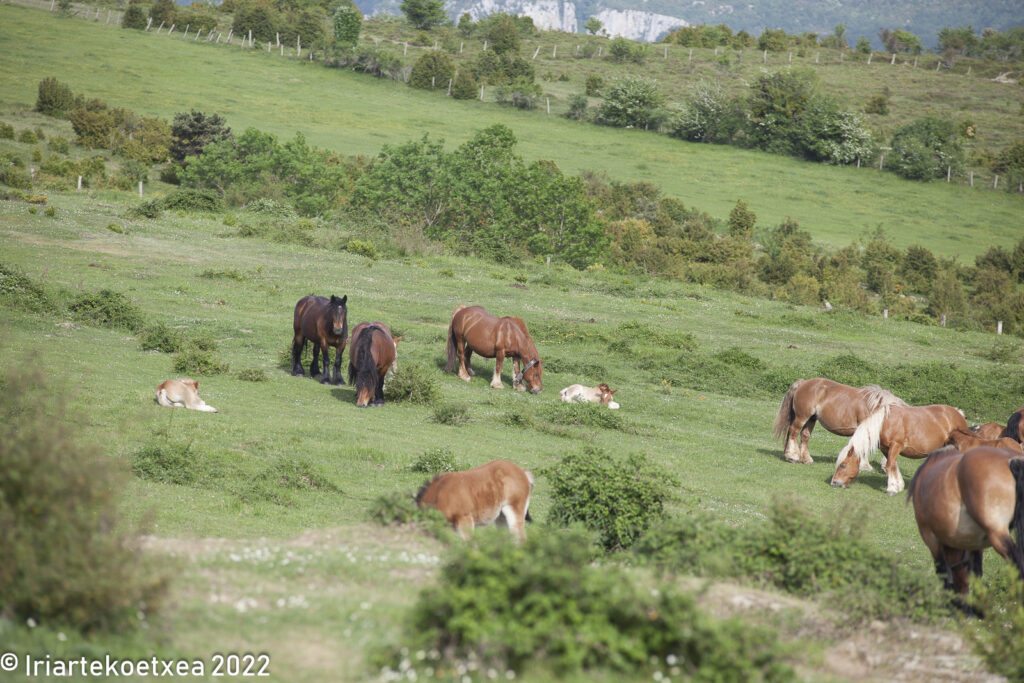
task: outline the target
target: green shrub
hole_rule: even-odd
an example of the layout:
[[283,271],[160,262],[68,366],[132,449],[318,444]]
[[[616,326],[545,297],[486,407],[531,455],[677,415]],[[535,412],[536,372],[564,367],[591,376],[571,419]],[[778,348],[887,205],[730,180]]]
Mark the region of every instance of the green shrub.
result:
[[224,201],[220,194],[213,190],[185,189],[177,189],[168,194],[162,201],[163,208],[170,210],[209,212],[219,213],[224,210]]
[[192,449],[192,443],[171,442],[163,439],[147,445],[132,454],[131,459],[132,472],[138,477],[151,482],[184,486],[210,486],[212,477],[211,467],[206,453]]
[[131,206],[125,214],[127,218],[134,219],[155,219],[161,217],[163,208],[162,201],[158,199],[147,201]]
[[[716,621],[699,612],[692,597],[668,585],[653,591],[635,586],[620,567],[592,565],[592,547],[582,535],[557,532],[533,535],[528,543],[515,547],[503,533],[480,534],[474,544],[456,544],[442,569],[437,583],[425,589],[409,614],[403,644],[411,650],[423,650],[432,659],[411,666],[456,669],[468,664],[493,669],[504,678],[517,677],[527,666],[551,670],[556,677],[575,672],[604,669],[635,676],[637,671],[656,671],[655,681],[667,674],[703,680],[788,680],[794,675],[781,660],[779,647],[769,632],[745,626],[737,620]],[[382,673],[397,673],[402,655],[396,649]]]
[[414,63],[409,79],[409,85],[416,88],[425,89],[436,89],[447,90],[449,81],[454,75],[454,66],[450,58],[443,52],[430,50],[426,52]]
[[450,450],[446,448],[434,448],[426,451],[410,466],[411,471],[432,474],[457,471],[464,468],[459,466]]
[[3,159],[0,159],[0,183],[22,190],[30,190],[32,187],[32,177],[28,171],[13,164],[5,163]]
[[435,407],[432,416],[432,420],[437,423],[452,426],[459,426],[468,423],[470,420],[469,410],[467,406],[459,404],[450,404],[446,403]]
[[0,139],[8,139],[13,140],[15,137],[15,131],[14,127],[6,122],[0,121]]
[[628,548],[643,534],[650,524],[664,515],[664,506],[672,497],[671,487],[677,483],[670,475],[641,454],[633,454],[623,458],[616,458],[600,450],[588,448],[579,452],[564,456],[558,464],[541,470],[541,474],[548,477],[551,483],[551,523],[562,525],[580,523],[599,535],[601,545],[608,551]]
[[597,74],[589,74],[585,80],[585,92],[587,96],[595,97],[600,95],[601,90],[605,84],[603,77]]
[[46,115],[61,118],[67,118],[68,112],[79,104],[70,88],[53,77],[43,78],[38,85],[38,95],[35,110]]
[[971,581],[971,605],[987,618],[974,620],[966,626],[968,639],[992,673],[1004,676],[1011,681],[1024,680],[1024,656],[1019,645],[1024,635],[1024,589],[1017,570],[1009,563],[989,553],[990,559],[1001,564],[993,571],[986,572],[985,580]]
[[147,22],[147,13],[140,3],[132,2],[126,10],[121,20],[121,27],[125,28],[145,30]]
[[378,254],[376,247],[372,242],[361,240],[350,240],[345,247],[347,252],[363,256],[372,260],[377,260]]
[[296,504],[292,492],[311,491],[320,491],[330,493],[340,493],[341,489],[324,474],[321,468],[307,458],[300,458],[296,460],[280,460],[249,479],[237,494],[242,501],[247,503],[266,502],[288,506]]
[[889,111],[889,98],[884,94],[879,94],[871,97],[865,107],[865,113],[881,115],[888,115]]
[[124,329],[134,332],[139,330],[143,327],[144,321],[142,311],[135,303],[119,292],[107,289],[103,289],[98,292],[82,294],[73,301],[68,308],[80,319],[103,327]]
[[574,94],[570,96],[568,109],[564,115],[566,118],[581,121],[586,118],[588,110],[588,100],[585,94]]
[[0,563],[0,611],[6,618],[88,631],[127,631],[138,626],[159,609],[168,579],[157,572],[138,547],[135,529],[127,530],[119,522],[119,503],[115,494],[122,490],[122,477],[114,459],[101,454],[81,432],[79,417],[69,415],[55,399],[66,392],[48,388],[42,376],[12,375],[0,380],[0,485],[0,542],[5,560]]
[[51,218],[56,217],[56,208],[53,206],[48,206],[44,211],[44,215]]
[[384,526],[415,523],[425,525],[428,529],[439,530],[447,524],[442,514],[435,509],[421,510],[416,504],[413,496],[407,493],[395,493],[381,495],[370,504],[368,515],[371,520]]
[[235,375],[240,381],[260,382],[268,381],[268,377],[265,371],[261,368],[248,368],[240,371]]
[[21,131],[18,135],[18,141],[27,144],[35,144],[39,142],[38,138],[32,130],[26,129]]
[[605,406],[591,403],[574,402],[570,403],[560,403],[544,404],[538,412],[538,416],[551,424],[569,426],[576,426],[615,430],[630,434],[639,434],[641,430],[620,416],[619,412],[610,410]]
[[646,129],[650,127],[657,127],[663,115],[662,106],[664,102],[664,96],[660,91],[655,80],[639,76],[628,76],[618,80],[602,91],[602,101],[598,110],[597,121],[602,124],[621,127]]
[[181,332],[170,327],[163,323],[158,323],[142,330],[139,335],[140,348],[145,351],[150,350],[156,350],[166,353],[174,353],[179,351],[185,346],[185,338]]
[[54,313],[58,311],[59,307],[55,299],[38,283],[30,278],[19,269],[0,263],[0,303],[7,307],[34,313]]
[[387,383],[385,390],[385,395],[388,400],[401,401],[407,401],[418,404],[432,404],[440,398],[440,388],[436,373],[429,370],[419,363],[411,362],[400,364],[397,372]]
[[222,374],[229,371],[229,366],[216,358],[212,351],[201,348],[193,343],[188,343],[179,351],[174,354],[173,365],[175,372],[184,375],[207,375]]
[[473,74],[469,69],[462,68],[456,74],[452,86],[451,94],[454,99],[461,100],[470,100],[475,99],[479,96],[480,86]]

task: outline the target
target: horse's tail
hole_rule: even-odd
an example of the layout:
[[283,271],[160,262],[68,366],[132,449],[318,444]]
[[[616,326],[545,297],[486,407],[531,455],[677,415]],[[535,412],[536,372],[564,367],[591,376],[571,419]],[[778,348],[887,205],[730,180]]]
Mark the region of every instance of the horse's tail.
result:
[[[349,382],[355,382],[357,397],[365,390],[369,390],[372,396],[376,389],[379,379],[378,369],[372,355],[373,333],[375,328],[371,326],[363,329],[358,337],[354,348],[350,349]],[[356,358],[356,364],[351,363],[351,359],[354,354]]]
[[446,349],[447,353],[447,362],[445,368],[446,373],[455,371],[458,360],[454,326],[456,314],[466,306],[459,305],[452,314],[452,319],[449,326],[448,336]]
[[[528,470],[523,470],[526,476],[529,483],[531,494],[533,488],[535,479],[533,473]],[[525,512],[524,520],[527,522],[531,522],[533,521],[530,515],[529,510],[529,495],[528,493],[527,502],[527,508]]]
[[773,435],[776,440],[780,438],[788,429],[793,419],[793,402],[795,394],[798,388],[805,380],[799,379],[792,383],[789,389],[783,399],[773,425]]
[[907,405],[904,401],[891,392],[877,385],[867,385],[861,389],[868,411],[872,413],[886,407]]
[[1024,543],[1021,538],[1024,534],[1024,459],[1016,458],[1009,461],[1009,467],[1015,481],[1016,489],[1016,498],[1013,516],[1010,526],[1011,529],[1016,529],[1016,540],[1011,544],[1010,553],[1011,557],[1023,579],[1024,577]]
[[1022,418],[1024,418],[1024,407],[1010,416],[1005,428],[1004,435],[1017,441],[1022,442],[1021,433],[1021,426]]
[[892,406],[888,404],[875,411],[859,424],[853,433],[846,447],[841,450],[837,462],[837,467],[851,448],[862,463],[866,463],[871,452],[878,448],[882,426]]

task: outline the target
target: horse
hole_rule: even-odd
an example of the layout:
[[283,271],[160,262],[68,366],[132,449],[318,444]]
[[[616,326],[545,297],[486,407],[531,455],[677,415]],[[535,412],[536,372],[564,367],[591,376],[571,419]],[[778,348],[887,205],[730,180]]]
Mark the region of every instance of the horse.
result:
[[1024,419],[1024,406],[1020,406],[1008,419],[1004,434],[1002,435],[1013,439],[1024,444],[1024,433],[1022,433],[1022,419]]
[[1001,448],[1022,454],[1024,454],[1020,443],[1008,437],[1004,437],[991,439],[979,438],[974,431],[970,430],[965,431],[961,430],[954,430],[949,436],[949,444],[956,447],[960,451],[965,453],[975,448],[982,447],[990,447]]
[[452,314],[447,343],[447,362],[445,370],[450,372],[457,369],[458,377],[468,382],[474,374],[471,368],[470,358],[474,352],[484,357],[497,359],[490,387],[502,389],[501,377],[503,362],[506,356],[512,356],[514,365],[513,388],[523,391],[524,380],[531,393],[538,394],[542,391],[542,362],[524,321],[516,317],[495,317],[479,306],[458,306]]
[[500,515],[518,543],[526,540],[525,522],[530,520],[528,509],[534,478],[532,473],[506,460],[497,460],[465,471],[441,473],[423,485],[415,497],[416,504],[422,509],[437,508],[466,541],[475,527],[494,523]]
[[619,409],[619,404],[612,400],[612,395],[619,390],[611,390],[607,383],[602,383],[595,387],[589,387],[578,384],[570,385],[559,392],[559,399],[563,402],[569,403],[576,402],[582,402],[597,403],[606,406],[611,409]]
[[[310,366],[310,377],[319,375],[320,383],[344,384],[340,370],[342,354],[348,340],[346,295],[340,298],[333,295],[329,298],[307,294],[296,303],[294,314],[294,334],[292,350],[292,375],[301,377],[304,373],[301,362],[301,355],[307,340],[313,341],[313,354]],[[336,350],[332,380],[329,370],[329,348],[333,346]],[[321,351],[323,356],[323,373],[319,371],[318,358]]]
[[159,385],[156,391],[156,400],[163,407],[185,407],[189,409],[207,412],[218,412],[216,408],[206,404],[198,395],[198,381],[190,378],[180,378],[165,381]]
[[969,427],[973,435],[981,439],[998,439],[1006,436],[1005,432],[1006,430],[1005,426],[998,423],[990,422],[983,424]]
[[350,383],[355,382],[356,390],[356,405],[361,408],[369,405],[375,407],[383,405],[384,401],[383,389],[385,380],[391,373],[397,361],[397,344],[400,338],[393,337],[388,327],[380,322],[362,322],[355,327],[352,334],[349,355],[348,377]]
[[[968,593],[968,571],[981,576],[983,549],[989,546],[1016,566],[1020,575],[1024,580],[1024,552],[1020,537],[1024,529],[1024,463],[1019,452],[983,446],[964,454],[952,446],[931,453],[914,475],[907,489],[908,503],[912,502],[920,535],[933,557],[937,574],[943,577],[946,586],[962,596]],[[1010,529],[1017,529],[1017,542],[1011,537]]]
[[845,488],[859,472],[861,462],[874,448],[881,448],[886,454],[884,465],[888,478],[886,493],[894,495],[904,490],[904,481],[897,464],[897,458],[900,454],[912,458],[924,458],[947,443],[953,430],[968,430],[967,423],[961,411],[949,405],[910,406],[898,404],[874,413],[858,426],[847,445],[839,453],[831,485]]
[[[877,386],[851,387],[823,377],[806,380],[797,380],[790,387],[783,399],[773,425],[773,433],[776,440],[786,433],[786,442],[783,455],[789,462],[809,464],[813,463],[808,446],[811,434],[816,422],[820,422],[825,429],[841,436],[851,436],[859,424],[872,414],[888,406],[907,405],[890,392]],[[865,456],[860,468],[870,471],[872,467]]]

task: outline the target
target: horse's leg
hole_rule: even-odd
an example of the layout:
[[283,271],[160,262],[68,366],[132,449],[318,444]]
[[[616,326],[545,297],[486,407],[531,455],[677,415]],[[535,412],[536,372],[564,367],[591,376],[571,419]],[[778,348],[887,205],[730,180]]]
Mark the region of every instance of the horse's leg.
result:
[[322,384],[326,384],[330,382],[330,347],[324,342],[321,343],[322,363],[322,371],[320,375],[319,380]]
[[518,357],[513,357],[513,388],[520,391],[525,391],[525,386],[521,380],[517,381],[516,378],[519,376],[521,364],[521,359]]
[[383,388],[386,372],[382,373],[378,372],[379,376],[375,389],[374,398],[371,405],[378,406],[382,406],[384,403],[384,399]]
[[969,570],[971,574],[980,578],[983,576],[983,550],[975,550],[969,552]]
[[471,515],[463,515],[456,518],[453,523],[456,530],[462,538],[463,540],[468,541],[471,539],[474,527],[473,519]]
[[813,464],[813,460],[809,453],[809,441],[813,430],[817,422],[817,415],[812,415],[806,422],[804,426],[800,431],[800,440],[798,461],[803,464]]
[[501,509],[501,516],[503,517],[508,528],[518,543],[522,543],[526,540],[525,527],[525,511],[517,509],[509,504],[504,504]]
[[886,492],[890,495],[896,495],[905,489],[905,483],[898,467],[897,459],[899,454],[903,447],[902,442],[895,442],[890,445],[885,466],[888,480]]
[[472,375],[468,372],[469,358],[471,354],[465,339],[456,334],[456,348],[458,359],[457,377],[469,383]]
[[294,376],[302,376],[304,373],[301,363],[301,356],[305,346],[306,341],[300,330],[296,332],[293,342],[292,351],[292,367],[291,374]]
[[495,361],[495,368],[490,387],[500,389],[503,387],[501,380],[501,376],[504,357],[504,351],[500,350],[496,352]]
[[342,347],[335,347],[336,357],[333,366],[333,377],[331,381],[332,385],[344,385],[345,383],[341,373]]
[[465,347],[465,366],[466,372],[470,377],[475,376],[475,372],[473,370],[471,366],[471,358],[473,351],[471,347],[467,344]]
[[312,344],[312,358],[310,366],[310,378],[316,378],[319,374],[319,366],[320,346],[318,342],[314,340]]

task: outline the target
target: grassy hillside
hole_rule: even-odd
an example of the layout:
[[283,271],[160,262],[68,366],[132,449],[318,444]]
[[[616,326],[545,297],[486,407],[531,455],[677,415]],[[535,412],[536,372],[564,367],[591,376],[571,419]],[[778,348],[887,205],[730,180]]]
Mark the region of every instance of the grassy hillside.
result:
[[[567,121],[554,115],[509,110],[489,103],[463,103],[380,80],[256,50],[169,38],[56,16],[33,9],[4,5],[0,10],[6,29],[0,37],[0,80],[5,84],[6,112],[32,107],[40,79],[56,74],[75,91],[147,114],[167,117],[192,108],[223,114],[236,131],[252,125],[288,138],[300,130],[312,144],[347,154],[375,154],[384,143],[398,143],[427,134],[457,144],[487,124],[500,122],[510,126],[520,140],[519,152],[529,159],[550,157],[566,172],[594,169],[620,180],[649,180],[690,205],[724,218],[739,198],[748,203],[762,225],[776,225],[789,215],[823,244],[841,247],[880,225],[887,230],[896,246],[924,243],[937,254],[972,258],[994,243],[1010,247],[1019,235],[1020,196],[937,183],[912,183],[867,169],[828,167],[750,151],[687,143],[639,131],[615,130]],[[560,58],[552,65],[538,58],[540,74],[574,69],[569,82],[555,81],[568,92],[580,91],[589,62]],[[22,46],[41,43],[56,34],[63,38],[44,51],[26,51]],[[566,37],[557,54],[569,56],[575,37]],[[909,71],[886,65],[878,72],[890,75]],[[970,81],[986,88],[979,102],[991,99],[985,81]],[[893,93],[910,92],[902,83],[893,82]],[[994,100],[1005,114],[1011,102]],[[684,52],[677,50],[675,64],[682,64]],[[111,77],[97,81],[97,68]],[[626,69],[595,62],[601,68]],[[865,88],[852,82],[851,91]]]

